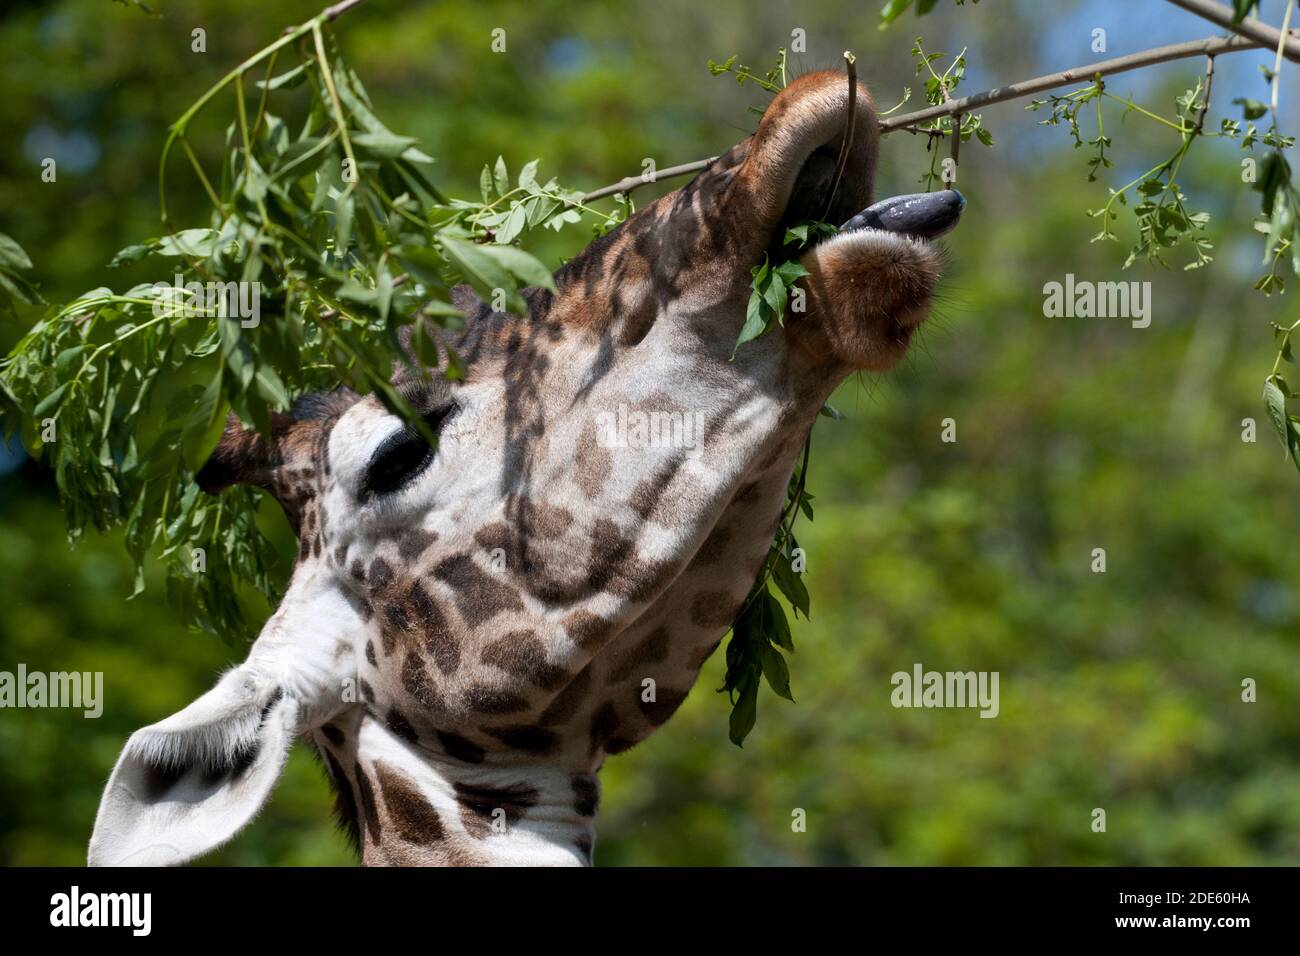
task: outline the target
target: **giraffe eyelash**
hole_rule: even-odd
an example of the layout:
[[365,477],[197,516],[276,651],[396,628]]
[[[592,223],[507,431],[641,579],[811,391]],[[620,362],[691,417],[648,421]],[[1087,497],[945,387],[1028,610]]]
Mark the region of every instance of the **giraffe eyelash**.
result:
[[[382,441],[367,465],[358,496],[362,502],[376,496],[392,494],[408,484],[431,464],[436,450],[429,445],[421,434],[406,426]],[[453,402],[424,416],[424,420],[435,435],[458,408]]]

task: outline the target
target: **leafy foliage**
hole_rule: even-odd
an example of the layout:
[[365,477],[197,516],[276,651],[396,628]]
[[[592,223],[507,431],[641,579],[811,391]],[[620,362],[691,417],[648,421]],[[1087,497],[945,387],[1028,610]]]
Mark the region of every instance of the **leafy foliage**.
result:
[[[878,29],[884,30],[910,8],[914,6],[914,0],[889,0],[881,11]],[[915,9],[918,16],[922,16],[930,12],[937,4],[939,0],[915,0]],[[956,5],[961,6],[965,5],[965,0],[955,0]],[[972,4],[977,4],[980,0],[972,0]]]
[[33,268],[30,258],[17,242],[7,235],[0,233],[0,314],[13,314],[18,303],[37,305],[43,303],[34,286],[22,275]]
[[[6,434],[20,429],[28,450],[52,462],[72,536],[125,523],[127,547],[136,565],[136,592],[144,586],[144,558],[156,547],[168,567],[167,594],[191,623],[231,639],[249,630],[236,596],[239,583],[250,583],[273,598],[269,543],[256,524],[256,499],[250,489],[230,488],[214,498],[201,494],[191,478],[213,449],[229,412],[269,434],[272,411],[287,409],[294,393],[345,386],[376,394],[391,410],[424,427],[388,381],[394,364],[412,361],[399,347],[399,330],[412,326],[416,370],[425,375],[442,360],[450,378],[463,368],[444,334],[460,327],[462,317],[450,303],[450,288],[462,280],[507,312],[523,314],[522,285],[552,286],[549,269],[511,243],[535,228],[559,229],[581,219],[580,193],[537,178],[537,162],[528,163],[512,181],[503,160],[484,170],[481,201],[447,200],[427,177],[431,159],[380,120],[359,78],[344,64],[318,16],[249,59],[196,102],[170,130],[159,175],[163,223],[169,225],[166,179],[170,157],[182,152],[212,204],[208,224],[172,232],[119,251],[114,265],[147,259],[165,263],[175,282],[138,285],[121,293],[98,288],[49,313],[17,344],[1,366]],[[222,92],[233,94],[235,109],[220,170],[210,177],[186,139],[192,120]],[[0,288],[11,297],[34,302],[34,292],[17,273],[31,266],[15,243],[0,241]],[[612,214],[597,214],[607,228],[631,208],[624,200]],[[287,52],[297,63],[277,74],[278,61]],[[247,78],[260,65],[265,74],[250,90]]]
[[[957,142],[967,142],[973,137],[987,147],[992,147],[994,142],[991,132],[984,127],[981,114],[969,113],[958,116],[943,116],[917,126],[916,131],[927,134],[927,148],[930,158],[929,166],[918,181],[929,191],[946,181],[940,169],[941,159],[937,144],[946,137],[957,136]],[[966,61],[964,48],[940,73],[935,68],[936,62],[941,66],[945,54],[925,51],[922,38],[917,36],[911,51],[917,76],[925,76],[923,93],[926,103],[931,106],[938,106],[950,100],[965,76]]]
[[[1089,182],[1113,165],[1106,151],[1112,144],[1104,132],[1103,101],[1109,99],[1124,106],[1122,115],[1137,114],[1175,131],[1180,139],[1178,148],[1165,160],[1118,188],[1110,188],[1107,202],[1088,214],[1101,220],[1101,228],[1092,241],[1119,241],[1112,225],[1119,217],[1119,208],[1131,204],[1137,236],[1124,262],[1125,269],[1139,259],[1166,267],[1165,252],[1180,246],[1190,246],[1193,256],[1183,270],[1199,269],[1212,261],[1212,245],[1204,234],[1211,215],[1205,211],[1191,212],[1177,176],[1194,142],[1202,136],[1239,140],[1243,150],[1252,150],[1257,142],[1270,149],[1259,165],[1252,187],[1261,194],[1261,212],[1253,227],[1266,236],[1263,263],[1269,269],[1255,281],[1254,288],[1270,295],[1284,290],[1285,278],[1279,268],[1289,259],[1294,274],[1300,274],[1300,191],[1296,190],[1284,151],[1293,147],[1295,140],[1279,131],[1276,115],[1278,67],[1262,68],[1265,81],[1272,86],[1272,106],[1244,96],[1231,101],[1242,108],[1242,120],[1224,117],[1217,131],[1205,130],[1213,77],[1213,62],[1208,63],[1205,78],[1176,98],[1174,117],[1164,117],[1107,91],[1100,76],[1084,88],[1029,103],[1028,110],[1050,109],[1042,125],[1065,125],[1077,148],[1090,147],[1096,152],[1089,160]],[[1300,469],[1296,420],[1287,407],[1287,399],[1295,398],[1275,364],[1265,382],[1264,397],[1269,416],[1295,464]],[[1085,141],[1078,120],[1087,103],[1096,103],[1097,137]],[[1290,359],[1290,336],[1296,325],[1286,328],[1273,324],[1280,338],[1278,362]],[[1270,128],[1261,132],[1254,122],[1273,112]],[[1237,4],[1237,20],[1246,14],[1253,4]]]

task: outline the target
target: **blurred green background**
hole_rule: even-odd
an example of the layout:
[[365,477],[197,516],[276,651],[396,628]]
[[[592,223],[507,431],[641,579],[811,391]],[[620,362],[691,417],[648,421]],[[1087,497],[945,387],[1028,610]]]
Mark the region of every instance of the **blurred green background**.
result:
[[[721,654],[713,657],[684,708],[663,732],[605,766],[599,864],[1300,864],[1300,481],[1273,438],[1258,395],[1275,353],[1268,322],[1295,321],[1295,300],[1251,292],[1261,246],[1249,225],[1258,199],[1240,179],[1235,143],[1200,142],[1182,171],[1193,207],[1210,209],[1217,261],[1201,272],[1121,267],[1127,246],[1088,243],[1097,226],[1085,214],[1106,199],[1062,129],[1039,129],[1020,101],[985,111],[995,148],[966,144],[959,185],[971,203],[955,235],[941,304],[908,361],[886,377],[852,379],[834,400],[848,420],[818,424],[811,478],[818,520],[802,527],[814,616],[796,629],[792,705],[763,690],[757,727],[741,750],[727,742]],[[967,91],[1215,31],[1165,3],[985,1],[876,29],[878,3],[853,2],[415,3],[370,0],[336,24],[341,46],[392,129],[420,137],[448,193],[475,194],[480,166],[502,152],[513,170],[535,156],[566,185],[590,189],[638,171],[645,156],[663,167],[717,153],[747,134],[766,95],[706,71],[709,57],[767,66],[798,26],[808,37],[796,69],[836,65],[844,47],[857,51],[860,75],[886,107],[917,84],[908,51],[918,31],[932,50],[970,49]],[[320,7],[300,0],[152,0],[160,18],[109,1],[9,2],[1,13],[0,230],[28,249],[47,300],[160,278],[153,263],[106,270],[115,250],[158,233],[156,162],[167,125],[232,65]],[[130,567],[116,535],[68,547],[50,475],[15,451],[0,460],[0,670],[103,670],[107,707],[98,721],[60,710],[0,711],[0,864],[81,864],[103,782],[127,734],[186,705],[246,651],[180,628],[155,585],[129,603]],[[322,770],[298,747],[269,806],[237,840],[205,863],[349,864]],[[1044,318],[1042,284],[1070,272],[1081,278],[1151,280],[1154,321],[1142,331],[1121,320]],[[890,675],[919,661],[931,670],[999,670],[1002,713],[892,709]],[[1170,130],[1111,111],[1116,184],[1155,164],[1178,145]],[[1167,111],[1202,68],[1192,60],[1114,79],[1109,87]],[[912,191],[927,163],[924,137],[898,133],[884,140],[879,194]],[[1211,129],[1236,95],[1267,99],[1255,53],[1220,58]],[[174,175],[171,201],[180,224],[198,224],[204,199],[186,175]],[[531,248],[556,263],[585,244],[585,226]],[[226,103],[195,139],[202,157],[216,161]],[[40,310],[0,323],[6,350]],[[39,181],[44,156],[59,159],[57,183]],[[1240,701],[1244,677],[1258,681],[1258,703]],[[940,442],[942,419],[956,419],[958,442]],[[1091,832],[1092,808],[1107,810],[1108,832]],[[1245,417],[1260,423],[1257,443],[1240,440]],[[491,30],[507,30],[507,53],[491,52]],[[1107,549],[1107,573],[1089,571],[1096,547]],[[191,30],[202,27],[208,52],[191,53]],[[791,832],[793,809],[807,811],[807,832]],[[1096,27],[1107,30],[1107,53],[1091,52]]]

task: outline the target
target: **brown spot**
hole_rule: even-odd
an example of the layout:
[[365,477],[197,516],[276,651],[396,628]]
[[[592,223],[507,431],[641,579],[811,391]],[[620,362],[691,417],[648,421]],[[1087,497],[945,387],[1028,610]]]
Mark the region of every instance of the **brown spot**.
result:
[[692,599],[690,610],[690,618],[693,623],[708,629],[725,628],[730,625],[741,602],[731,596],[727,591],[706,591],[698,594]]
[[591,668],[589,664],[573,678],[569,683],[551,702],[538,718],[539,726],[550,726],[563,723],[575,715],[586,696],[591,684]]
[[599,801],[599,789],[597,778],[593,775],[572,775],[571,784],[575,796],[574,809],[580,816],[594,816],[597,812]]
[[331,724],[327,724],[321,727],[322,733],[331,744],[336,747],[342,747],[345,742],[345,733],[338,727]]
[[415,651],[408,651],[402,666],[401,677],[404,688],[419,704],[428,710],[441,710],[443,705],[426,671],[423,660]]
[[517,562],[509,561],[509,556],[514,553],[516,546],[516,536],[508,525],[503,522],[495,522],[479,529],[475,534],[475,540],[485,552],[490,552],[499,549],[506,553],[508,559],[507,563],[513,565]]
[[573,524],[574,516],[569,510],[560,506],[525,498],[520,501],[519,515],[521,519],[520,526],[526,536],[548,539],[559,537]]
[[696,484],[687,489],[672,489],[673,483],[686,460],[684,455],[663,463],[657,468],[655,473],[642,480],[632,491],[629,504],[640,517],[669,527],[683,524],[683,499],[688,497],[694,505],[700,503],[702,496]]
[[695,556],[695,561],[702,565],[711,565],[720,562],[733,535],[729,528],[716,526],[702,544]]
[[665,689],[656,687],[656,700],[648,702],[644,700],[642,694],[638,694],[637,699],[642,712],[650,723],[656,727],[661,725],[669,719],[685,700],[689,692],[688,690]]
[[377,760],[375,767],[379,787],[390,823],[401,837],[408,842],[419,845],[429,845],[444,839],[445,833],[442,822],[436,811],[413,783],[396,771]]
[[414,625],[423,633],[426,650],[431,654],[438,669],[445,675],[450,675],[457,670],[460,660],[460,650],[456,636],[452,633],[440,608],[420,583],[416,582],[412,587],[409,597]]
[[582,649],[591,650],[612,636],[613,624],[598,615],[586,610],[575,610],[564,618],[563,625],[570,638]]
[[610,450],[600,444],[594,423],[588,423],[579,437],[575,457],[574,479],[578,486],[589,499],[596,499],[600,497],[612,469],[612,456]]
[[399,555],[404,563],[409,565],[418,559],[430,545],[438,540],[438,535],[434,532],[419,528],[405,530],[398,538],[397,543]]
[[592,861],[593,845],[592,839],[588,836],[581,836],[576,839],[575,844],[575,848],[583,859],[589,863]]
[[365,651],[366,660],[368,661],[371,666],[376,667],[378,666],[377,658],[375,652],[373,640],[367,640]]
[[418,735],[408,719],[399,711],[392,708],[388,713],[386,720],[389,728],[400,737],[412,743],[418,743]]
[[592,544],[584,593],[589,594],[604,591],[629,598],[636,602],[644,601],[653,596],[674,577],[678,569],[676,562],[659,560],[644,562],[638,558],[634,540],[623,533],[617,524],[608,519],[600,518],[594,522],[591,533]]
[[487,733],[511,748],[538,755],[548,754],[558,746],[560,739],[557,735],[547,730],[531,725],[513,725],[499,728],[484,728]]
[[376,698],[374,691],[370,684],[363,678],[359,678],[358,682],[364,700],[370,703],[374,703]]
[[592,716],[590,727],[590,752],[593,756],[618,729],[619,725],[618,715],[612,703],[606,702]]
[[381,828],[371,784],[364,770],[357,764],[355,768],[355,775],[365,822],[365,831],[370,837],[372,844],[379,845],[381,838]]
[[469,763],[481,763],[485,755],[484,749],[461,735],[450,732],[435,731],[437,738],[447,755],[459,760]]
[[548,663],[545,646],[531,629],[511,632],[485,646],[481,654],[481,662],[494,665],[543,689],[552,690],[558,688],[568,676],[566,669]]
[[382,558],[376,558],[370,563],[367,574],[368,585],[373,589],[382,590],[392,583],[394,576],[391,566]]
[[516,593],[479,568],[467,553],[446,558],[436,566],[434,573],[437,578],[447,584],[454,590],[456,605],[466,623],[471,627],[478,626],[501,612],[523,610],[523,605]]
[[324,753],[336,794],[335,811],[341,825],[350,843],[355,851],[360,852],[361,837],[360,822],[357,805],[351,782],[347,777],[341,766],[327,749]]
[[639,741],[635,739],[619,736],[614,736],[606,740],[604,744],[604,749],[607,754],[616,755],[624,752],[632,748]]
[[720,638],[702,647],[691,655],[687,662],[687,666],[693,671],[698,671],[717,649],[721,643],[721,638]]
[[521,819],[526,810],[537,804],[537,790],[523,783],[500,787],[471,785],[457,782],[453,784],[457,802],[460,806],[462,823],[471,836],[482,839],[492,833],[492,824],[503,817],[508,826]]
[[608,673],[607,684],[624,680],[640,667],[647,667],[655,663],[661,662],[667,658],[669,647],[669,633],[666,627],[659,626],[626,652],[617,666]]
[[516,713],[528,709],[528,703],[524,698],[513,692],[501,690],[482,684],[474,684],[464,690],[462,700],[468,709],[480,714],[499,715]]

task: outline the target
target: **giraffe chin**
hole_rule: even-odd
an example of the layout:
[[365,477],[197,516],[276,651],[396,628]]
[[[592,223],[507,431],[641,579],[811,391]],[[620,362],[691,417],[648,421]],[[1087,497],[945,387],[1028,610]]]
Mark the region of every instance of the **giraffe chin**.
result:
[[809,274],[799,281],[808,296],[804,313],[788,312],[786,329],[794,345],[816,364],[845,370],[886,371],[898,363],[906,354],[914,332],[928,316],[943,265],[943,250],[926,239],[870,227],[841,233],[818,244],[799,260]]

